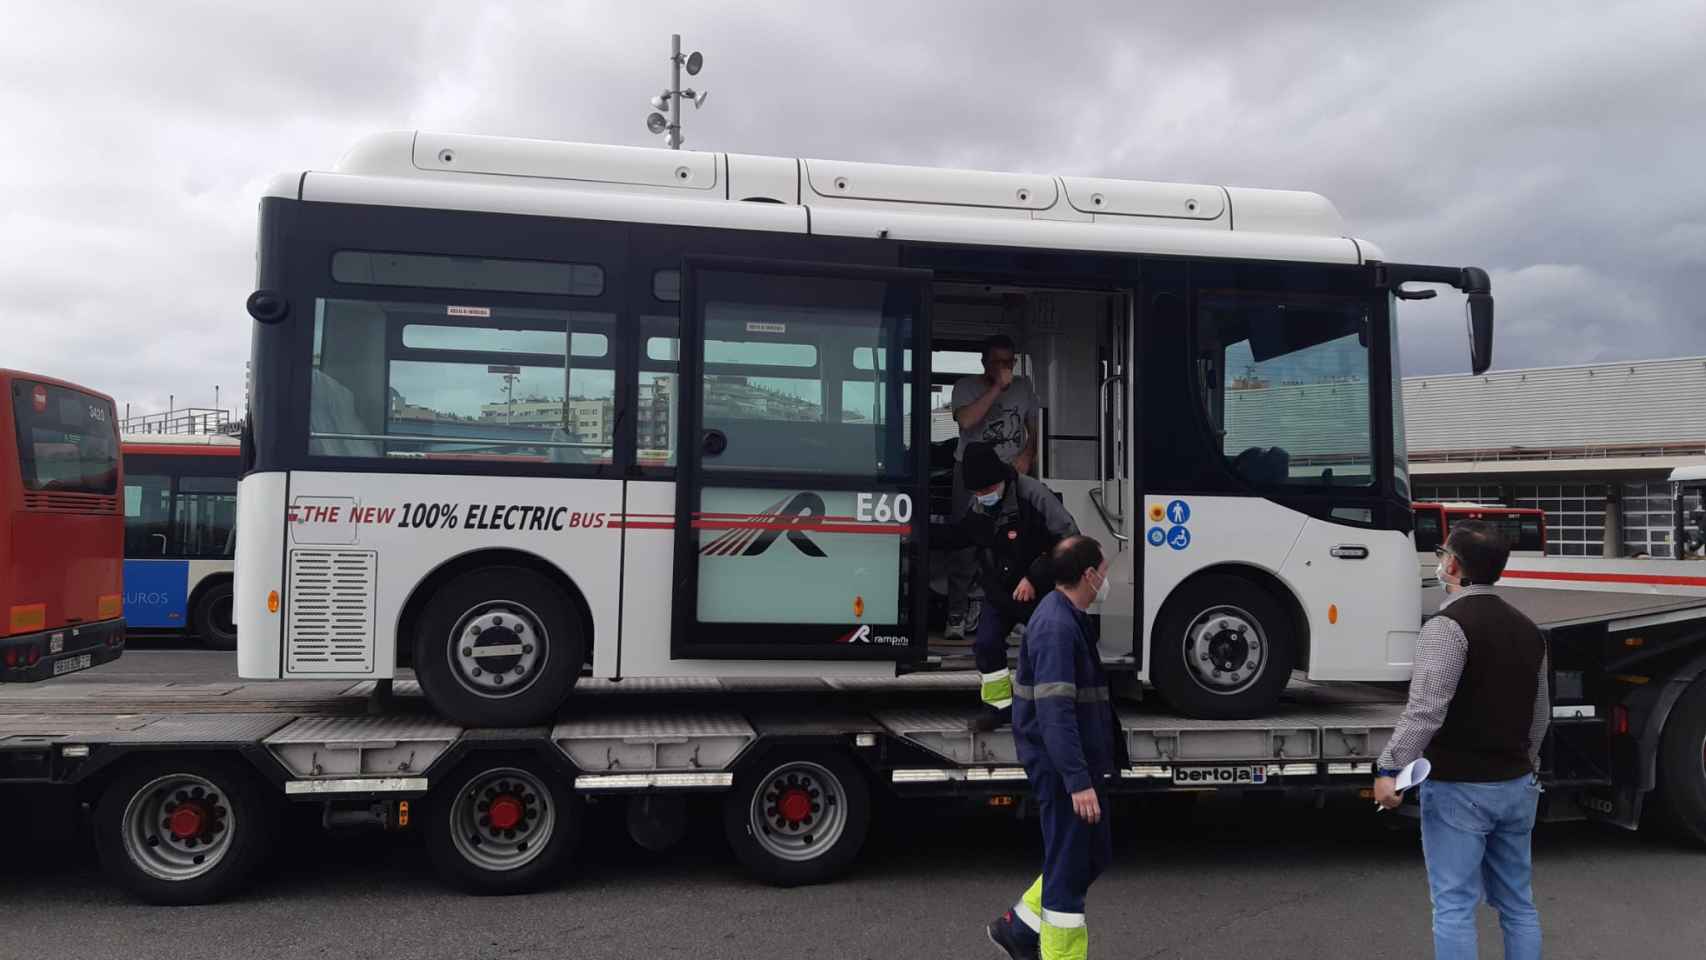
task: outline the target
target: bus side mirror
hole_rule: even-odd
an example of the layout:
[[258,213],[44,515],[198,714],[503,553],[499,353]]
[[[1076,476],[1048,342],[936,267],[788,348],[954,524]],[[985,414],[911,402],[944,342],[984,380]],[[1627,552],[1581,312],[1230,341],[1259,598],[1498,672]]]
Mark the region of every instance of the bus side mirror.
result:
[[1479,375],[1489,369],[1492,361],[1494,314],[1494,300],[1490,293],[1469,293],[1467,297],[1467,307],[1471,356],[1471,367],[1473,374]]

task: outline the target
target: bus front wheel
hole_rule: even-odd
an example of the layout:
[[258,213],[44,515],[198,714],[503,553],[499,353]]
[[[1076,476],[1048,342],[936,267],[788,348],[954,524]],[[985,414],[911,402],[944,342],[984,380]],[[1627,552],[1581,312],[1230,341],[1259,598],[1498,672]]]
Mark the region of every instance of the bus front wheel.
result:
[[1160,615],[1151,646],[1150,676],[1163,700],[1180,713],[1202,719],[1249,719],[1271,710],[1286,687],[1296,659],[1295,626],[1269,591],[1242,577],[1215,573],[1184,584],[1166,603]]
[[584,630],[560,589],[542,574],[522,566],[486,567],[461,574],[441,588],[424,609],[414,641],[413,666],[427,700],[447,719],[468,726],[524,726],[547,722],[561,704],[577,679],[586,654]]

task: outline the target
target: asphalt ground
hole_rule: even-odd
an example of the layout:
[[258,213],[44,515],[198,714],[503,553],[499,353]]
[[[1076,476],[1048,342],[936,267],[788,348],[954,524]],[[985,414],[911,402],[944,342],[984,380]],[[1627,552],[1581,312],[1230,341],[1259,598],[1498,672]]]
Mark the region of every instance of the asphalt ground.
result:
[[[649,854],[627,838],[621,803],[589,806],[575,860],[548,890],[522,897],[480,899],[447,888],[433,875],[421,835],[323,831],[311,807],[288,814],[278,850],[247,891],[225,903],[162,909],[127,900],[100,872],[76,797],[63,792],[15,789],[0,792],[0,958],[123,958],[129,960],[258,957],[363,958],[847,958],[859,960],[997,957],[981,926],[1013,901],[1037,870],[1040,847],[1036,823],[984,808],[913,802],[880,806],[866,848],[851,874],[837,883],[798,889],[777,889],[750,880],[724,842],[718,803],[710,798],[692,808],[688,838],[668,854]],[[1115,810],[1116,864],[1093,888],[1088,906],[1093,958],[1220,958],[1429,957],[1429,904],[1418,838],[1411,824],[1348,796],[1319,807],[1306,797],[1243,796],[1149,798]],[[1536,834],[1536,890],[1551,958],[1698,958],[1706,955],[1706,852],[1677,844],[1661,833],[1631,834],[1593,824],[1545,824]],[[83,676],[88,683],[174,676],[189,682],[228,677],[231,654],[134,649],[112,668]],[[1482,957],[1499,957],[1496,920],[1482,910]]]

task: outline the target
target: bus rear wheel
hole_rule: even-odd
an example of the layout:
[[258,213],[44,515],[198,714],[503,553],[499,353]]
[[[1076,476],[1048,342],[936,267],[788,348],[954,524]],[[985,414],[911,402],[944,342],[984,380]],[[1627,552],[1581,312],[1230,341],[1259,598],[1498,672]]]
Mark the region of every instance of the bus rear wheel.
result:
[[485,567],[459,575],[438,591],[422,612],[414,643],[413,666],[426,698],[445,718],[467,726],[526,726],[545,722],[556,712],[577,679],[586,654],[584,631],[561,590],[540,573],[522,566]]
[[224,651],[236,650],[237,636],[234,618],[232,582],[228,580],[222,580],[208,586],[199,597],[192,615],[192,627],[208,649]]
[[1163,700],[1180,713],[1203,719],[1246,719],[1262,715],[1274,706],[1288,683],[1296,654],[1295,628],[1283,609],[1268,591],[1243,577],[1215,573],[1185,584],[1165,603],[1151,645],[1151,678]]

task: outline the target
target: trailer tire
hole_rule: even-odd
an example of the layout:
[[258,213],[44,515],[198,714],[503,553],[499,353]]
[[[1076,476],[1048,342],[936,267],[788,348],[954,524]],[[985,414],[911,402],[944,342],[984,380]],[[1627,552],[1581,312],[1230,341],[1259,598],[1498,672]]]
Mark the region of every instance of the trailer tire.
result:
[[146,902],[162,905],[209,904],[239,891],[270,852],[276,839],[280,811],[252,772],[226,759],[183,758],[158,755],[134,760],[107,785],[96,802],[93,823],[97,853],[105,870],[125,891]]
[[578,838],[581,816],[578,797],[564,787],[564,778],[530,757],[476,757],[462,764],[435,793],[430,804],[427,845],[438,875],[451,885],[478,895],[508,895],[535,891],[555,879]]
[[228,579],[223,579],[208,586],[198,598],[192,616],[192,627],[207,649],[219,651],[231,651],[237,648],[237,635],[234,620],[234,598],[232,582]]
[[[578,678],[586,656],[586,640],[580,618],[572,611],[561,589],[535,570],[516,566],[496,566],[472,570],[449,581],[426,605],[414,638],[413,666],[426,698],[439,713],[453,722],[472,727],[518,727],[546,723],[561,705]],[[482,657],[481,647],[500,647],[517,653]]]
[[831,750],[781,749],[768,752],[739,770],[724,806],[725,833],[735,854],[758,878],[777,886],[792,887],[829,881],[847,871],[865,842],[871,816],[871,798],[865,776],[847,757]]
[[1658,756],[1662,802],[1668,823],[1681,838],[1706,847],[1706,678],[1692,683],[1675,706],[1665,725]]
[[1184,584],[1167,600],[1160,614],[1150,649],[1150,676],[1162,699],[1184,715],[1202,719],[1250,719],[1271,710],[1286,687],[1296,659],[1296,629],[1289,615],[1266,589],[1246,578],[1227,574],[1210,574]]

